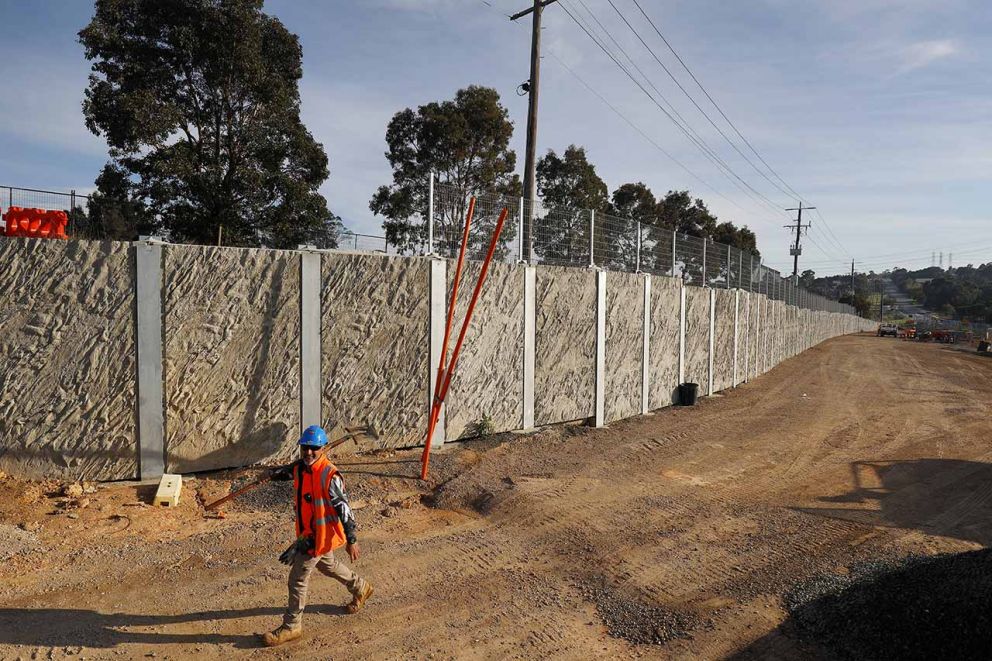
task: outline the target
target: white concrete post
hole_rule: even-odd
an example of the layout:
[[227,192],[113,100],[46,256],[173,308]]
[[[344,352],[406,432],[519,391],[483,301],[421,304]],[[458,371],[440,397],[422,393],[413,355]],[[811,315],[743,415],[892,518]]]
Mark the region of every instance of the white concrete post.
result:
[[522,429],[529,430],[534,428],[535,413],[534,400],[536,341],[536,269],[532,266],[524,266],[524,344],[523,367],[523,410]]
[[750,340],[752,324],[750,318],[750,314],[752,306],[750,300],[751,296],[750,291],[744,294],[745,304],[745,319],[744,323],[745,327],[744,342],[744,364],[743,377],[742,381],[745,383],[750,380],[751,350],[752,345]]
[[651,276],[645,273],[644,278],[643,307],[642,350],[641,408],[642,415],[649,412],[650,366],[651,302]]
[[708,375],[707,394],[712,395],[714,391],[714,345],[715,323],[715,310],[716,294],[714,289],[709,289],[709,309],[708,360]]
[[[446,278],[447,264],[446,260],[439,258],[432,258],[430,262],[430,281],[429,285],[430,295],[429,343],[428,388],[428,406],[427,411],[429,416],[434,401],[437,372],[441,354],[446,318],[446,299],[447,285]],[[431,441],[433,448],[438,448],[443,445],[446,439],[445,407],[442,406],[433,437]]]
[[136,258],[136,322],[137,400],[139,471],[139,479],[159,478],[165,472],[163,372],[162,283],[162,243],[152,239],[134,243]]
[[604,270],[596,272],[597,294],[596,319],[595,395],[594,426],[601,427],[605,425],[605,345],[606,323],[606,300],[607,274]]
[[311,425],[323,425],[321,406],[321,315],[320,293],[321,257],[319,252],[309,250],[301,253],[301,295],[300,302],[301,324],[301,391],[300,395],[301,411],[301,431]]
[[679,335],[679,349],[678,372],[678,384],[680,385],[685,382],[685,378],[686,328],[686,289],[683,281],[680,285]]

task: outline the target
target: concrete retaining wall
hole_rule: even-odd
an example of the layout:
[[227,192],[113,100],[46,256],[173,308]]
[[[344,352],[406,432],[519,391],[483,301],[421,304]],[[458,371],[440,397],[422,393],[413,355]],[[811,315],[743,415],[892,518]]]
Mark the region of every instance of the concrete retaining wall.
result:
[[0,238],[0,354],[3,366],[0,372],[0,470],[23,476],[70,478],[78,475],[101,480],[128,479],[138,476],[135,406],[136,400],[134,314],[134,255],[129,245],[115,242],[71,242]]
[[611,273],[607,274],[607,294],[605,360],[606,373],[605,386],[605,417],[608,422],[639,414],[641,410],[643,317],[644,311],[644,276],[628,273]]
[[675,400],[679,371],[679,343],[681,282],[674,278],[662,277],[651,277],[651,302],[650,319],[651,327],[649,364],[651,377],[649,388],[649,409],[656,409],[671,405]]
[[296,252],[189,246],[165,246],[163,250],[163,314],[166,471],[182,473],[245,465],[292,455],[300,424],[300,257]]
[[322,419],[325,427],[373,425],[379,436],[376,447],[394,447],[422,443],[426,432],[428,408],[429,310],[430,260],[425,258],[398,259],[384,256],[326,253],[321,256],[321,391]]
[[596,280],[594,271],[561,267],[539,268],[536,278],[535,413],[536,426],[590,417],[594,414],[595,360]]
[[[168,245],[0,239],[0,348],[6,368],[0,374],[0,470],[24,476],[111,480],[153,476],[155,470],[190,472],[289,459],[305,418],[330,428],[370,424],[379,434],[375,441],[362,440],[358,449],[419,445],[424,441],[435,364],[454,265],[443,260],[337,252],[279,251]],[[532,409],[535,426],[584,419],[600,425],[671,404],[680,377],[699,384],[701,396],[755,378],[783,360],[829,337],[872,328],[872,323],[843,314],[800,310],[760,294],[687,286],[673,278],[557,267],[530,268],[535,287],[526,287],[528,268],[499,263],[491,265],[447,398],[442,440],[523,428]],[[469,261],[458,295],[452,349],[481,264]],[[533,356],[533,382],[527,380],[526,356]],[[137,374],[150,392],[140,398]],[[149,293],[136,302],[137,282]]]

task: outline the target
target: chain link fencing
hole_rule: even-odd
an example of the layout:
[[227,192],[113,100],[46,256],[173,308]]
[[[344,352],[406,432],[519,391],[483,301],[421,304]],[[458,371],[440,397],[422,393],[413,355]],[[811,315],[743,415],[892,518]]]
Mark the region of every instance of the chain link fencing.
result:
[[[760,257],[735,247],[715,242],[711,239],[676,232],[669,229],[567,204],[550,205],[542,201],[481,193],[477,197],[467,253],[470,259],[484,259],[500,211],[505,207],[509,214],[494,256],[499,261],[545,265],[596,268],[615,271],[638,272],[681,278],[686,284],[716,288],[733,288],[759,293],[795,306],[818,310],[854,313],[851,307],[804,290],[778,272],[761,264]],[[430,203],[427,252],[450,258],[457,257],[469,202],[473,192],[445,183],[433,183]],[[528,238],[526,226],[529,218],[531,231]]]

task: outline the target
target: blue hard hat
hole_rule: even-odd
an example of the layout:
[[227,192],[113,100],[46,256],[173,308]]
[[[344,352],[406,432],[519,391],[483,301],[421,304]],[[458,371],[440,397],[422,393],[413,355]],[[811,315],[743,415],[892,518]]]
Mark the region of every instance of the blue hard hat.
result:
[[298,444],[302,446],[321,447],[327,445],[328,441],[327,435],[323,428],[317,425],[312,425],[304,430],[299,440]]

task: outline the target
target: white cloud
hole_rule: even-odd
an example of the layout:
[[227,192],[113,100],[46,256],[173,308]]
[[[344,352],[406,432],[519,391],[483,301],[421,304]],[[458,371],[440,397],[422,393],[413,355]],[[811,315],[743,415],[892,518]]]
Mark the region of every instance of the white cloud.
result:
[[958,54],[961,49],[957,42],[949,39],[918,42],[907,46],[901,52],[902,64],[900,71],[904,73],[925,67],[939,60]]

